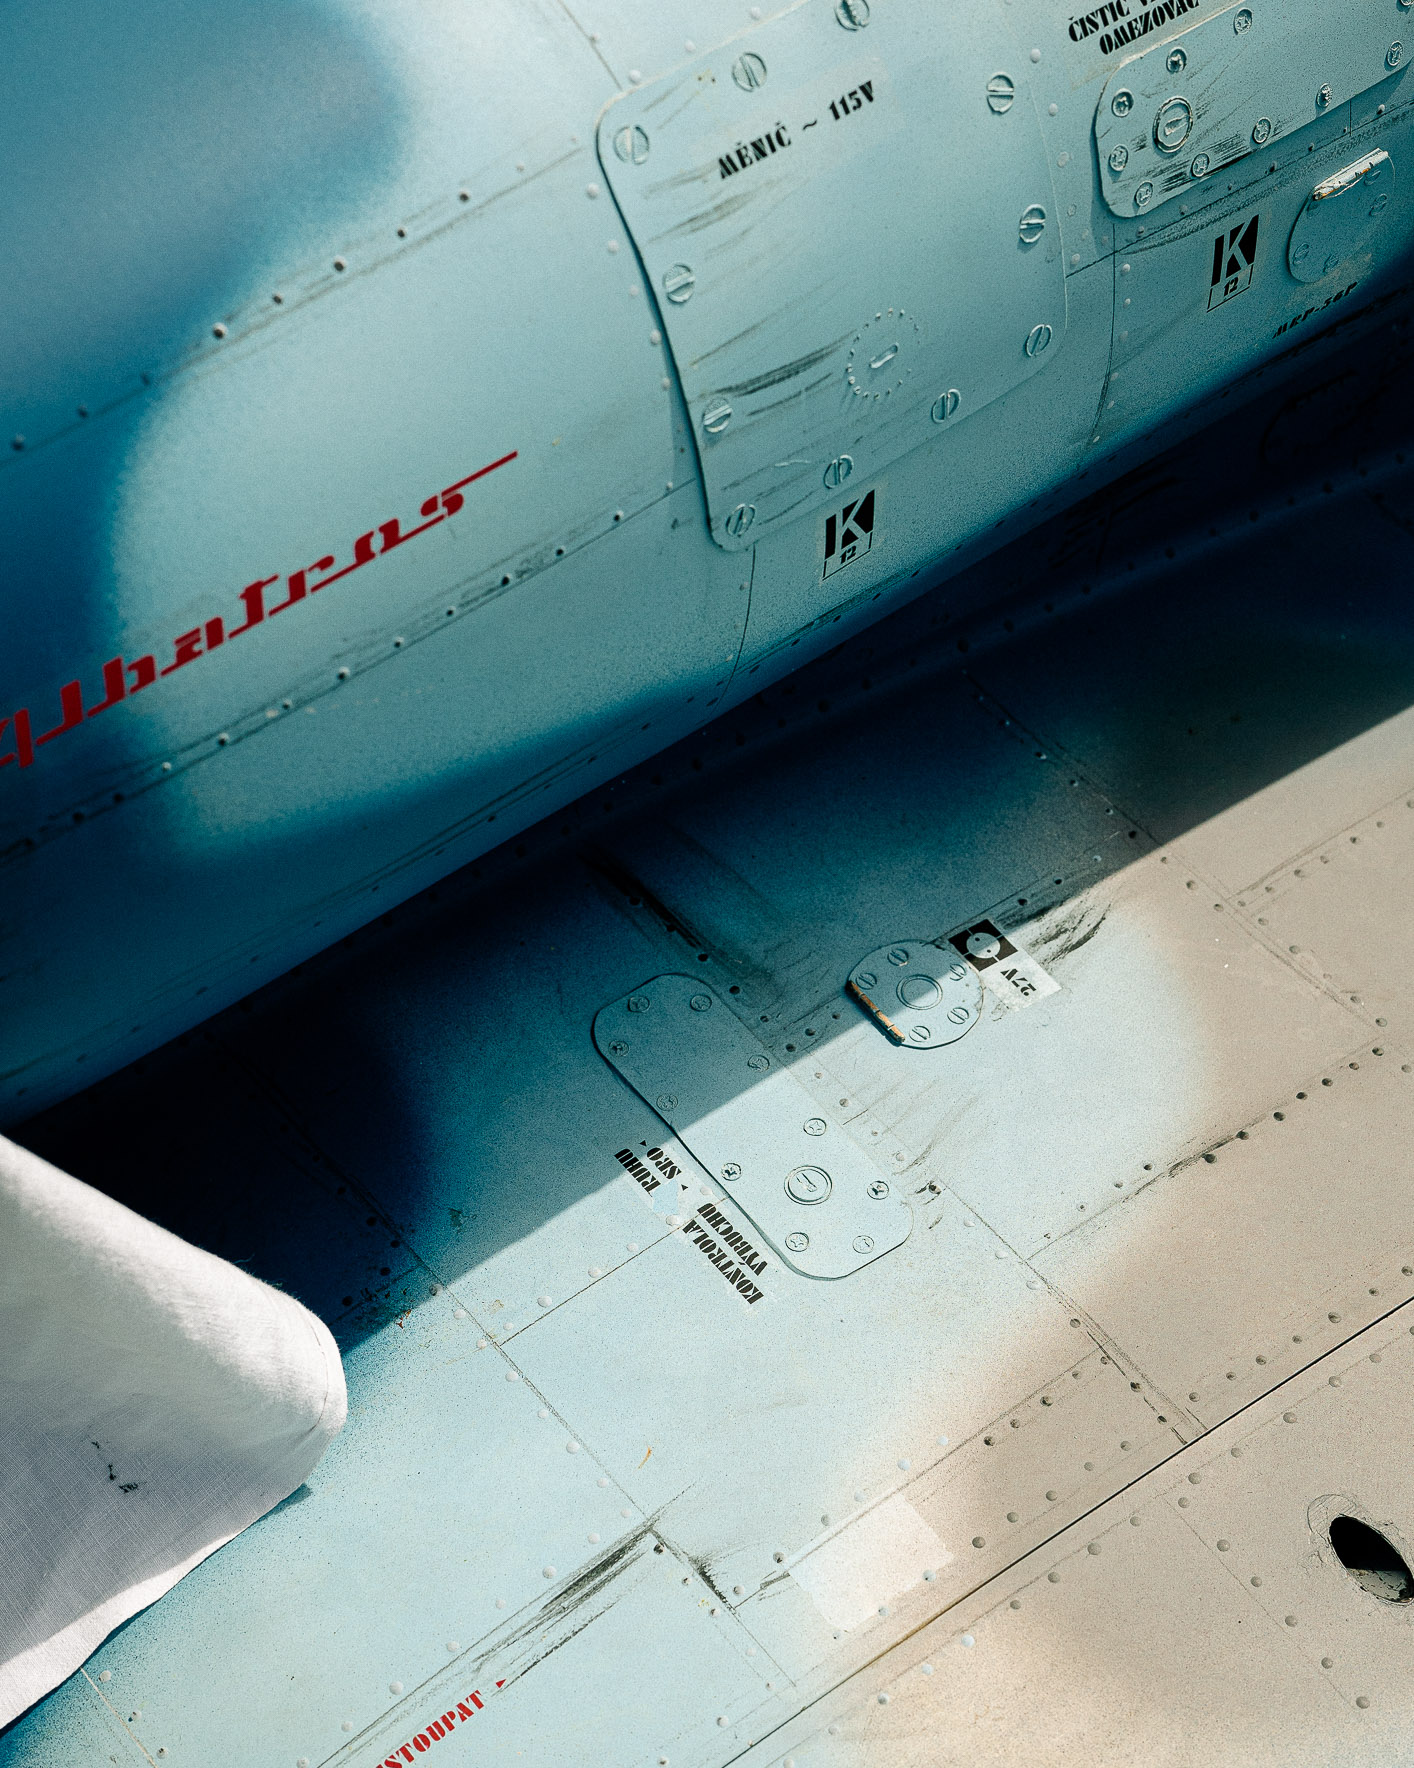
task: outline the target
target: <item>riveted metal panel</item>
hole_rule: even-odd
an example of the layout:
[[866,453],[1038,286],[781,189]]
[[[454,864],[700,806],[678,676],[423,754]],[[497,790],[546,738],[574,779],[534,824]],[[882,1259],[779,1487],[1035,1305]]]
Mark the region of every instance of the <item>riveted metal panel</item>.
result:
[[[842,29],[840,9],[818,0],[803,3],[610,105],[599,122],[599,156],[654,288],[696,436],[714,537],[725,546],[747,545],[771,524],[818,504],[929,437],[934,421],[956,423],[1026,379],[1059,355],[1067,309],[1051,172],[1014,44],[992,8],[855,9],[865,24]],[[924,177],[900,175],[900,151]]]
[[1326,115],[1401,70],[1414,41],[1407,15],[1394,0],[1378,0],[1342,15],[1339,30],[1333,30],[1330,9],[1316,0],[1242,0],[1124,62],[1106,82],[1095,116],[1095,145],[1101,186],[1110,209],[1119,217],[1143,216],[1239,160]]

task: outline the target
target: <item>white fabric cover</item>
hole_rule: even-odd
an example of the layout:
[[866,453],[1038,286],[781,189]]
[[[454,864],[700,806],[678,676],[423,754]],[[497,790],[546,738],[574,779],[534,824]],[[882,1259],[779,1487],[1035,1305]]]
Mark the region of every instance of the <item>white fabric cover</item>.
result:
[[300,1486],[346,1418],[346,1394],[340,1356],[327,1327],[300,1303],[186,1242],[0,1137],[0,1726],[72,1673],[112,1629],[161,1595],[200,1561]]

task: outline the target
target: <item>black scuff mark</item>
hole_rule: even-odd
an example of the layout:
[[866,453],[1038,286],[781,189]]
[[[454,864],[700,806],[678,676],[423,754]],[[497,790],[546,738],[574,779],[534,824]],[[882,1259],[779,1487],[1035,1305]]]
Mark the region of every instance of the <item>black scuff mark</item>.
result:
[[759,184],[753,189],[733,191],[709,207],[654,236],[650,243],[657,244],[679,236],[694,234],[728,219],[766,194],[766,187]]
[[696,952],[710,949],[696,929],[674,911],[656,892],[633,873],[630,868],[610,853],[596,845],[590,845],[580,850],[579,858],[587,869],[623,895],[633,907],[641,906],[657,919],[666,933],[680,938]]
[[745,381],[725,386],[712,391],[725,396],[745,397],[783,383],[807,372],[830,358],[846,343],[851,334],[845,333],[817,349]]
[[1082,900],[1072,912],[1058,919],[1054,925],[1040,932],[1030,946],[1033,955],[1045,954],[1047,961],[1051,963],[1059,962],[1081,948],[1094,938],[1104,924],[1113,906],[1108,904],[1096,913]]
[[727,1596],[712,1575],[711,1564],[705,1555],[684,1553],[683,1557],[691,1565],[719,1603],[725,1606],[730,1606]]

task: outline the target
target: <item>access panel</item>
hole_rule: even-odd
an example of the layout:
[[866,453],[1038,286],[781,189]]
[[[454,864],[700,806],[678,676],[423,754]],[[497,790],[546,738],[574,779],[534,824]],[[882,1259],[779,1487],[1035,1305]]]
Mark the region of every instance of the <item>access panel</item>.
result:
[[600,160],[655,291],[694,429],[714,539],[727,548],[750,545],[767,526],[801,514],[925,440],[937,424],[955,425],[1056,358],[1066,324],[1066,301],[1056,206],[1045,148],[1017,49],[993,6],[870,7],[865,0],[801,0],[800,4],[608,106],[598,128]]
[[1110,209],[1120,217],[1141,217],[1232,164],[1323,117],[1403,69],[1414,40],[1414,26],[1404,0],[1365,0],[1340,12],[1338,30],[1329,7],[1318,0],[1246,0],[1202,20],[1180,36],[1154,45],[1116,68],[1101,96],[1094,123],[1101,186]]

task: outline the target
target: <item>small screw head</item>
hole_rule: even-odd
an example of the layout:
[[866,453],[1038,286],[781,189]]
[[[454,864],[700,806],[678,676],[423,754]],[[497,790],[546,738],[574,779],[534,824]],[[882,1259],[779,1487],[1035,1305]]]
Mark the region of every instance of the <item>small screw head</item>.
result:
[[866,989],[872,989],[877,986],[878,978],[873,972],[865,971],[859,974],[857,980],[860,987]]
[[678,1103],[677,1096],[670,1093],[666,1093],[656,1098],[656,1107],[660,1112],[669,1113],[676,1109]]
[[851,455],[845,454],[830,461],[824,471],[823,482],[827,489],[836,489],[850,477],[853,471],[854,465]]
[[1035,326],[1028,335],[1024,346],[1027,356],[1033,358],[1041,354],[1049,345],[1053,336],[1053,330],[1049,324],[1042,323]]
[[767,72],[766,65],[763,58],[755,52],[746,52],[737,59],[731,69],[733,81],[744,91],[752,91],[758,88],[764,83]]
[[1145,209],[1153,199],[1154,187],[1151,182],[1145,181],[1138,186],[1134,193],[1134,202],[1136,209]]
[[718,398],[709,402],[703,411],[701,420],[703,429],[708,433],[714,435],[722,433],[731,421],[732,407],[725,398]]
[[621,1040],[615,1040],[608,1045],[610,1054],[616,1057],[621,1057],[627,1053],[628,1047],[627,1043]]
[[1331,86],[1327,83],[1321,86],[1316,95],[1316,104],[1318,108],[1328,108],[1333,101],[1333,92]]
[[870,1197],[877,1200],[887,1198],[890,1193],[890,1188],[887,1182],[880,1179],[870,1183],[867,1189]]
[[1041,238],[1046,228],[1047,216],[1045,208],[1038,204],[1032,204],[1022,213],[1019,223],[1019,235],[1023,243],[1032,244]]
[[1186,67],[1188,58],[1184,48],[1176,46],[1168,52],[1165,65],[1170,73],[1179,73]]
[[651,998],[643,994],[637,994],[629,997],[627,1001],[627,1010],[632,1013],[642,1013],[651,1009]]
[[[960,403],[960,390],[952,388],[937,397],[931,409],[932,422],[942,423],[955,413]],[[863,986],[863,977],[859,978]]]
[[739,537],[747,531],[755,520],[756,506],[742,503],[736,506],[726,517],[723,525],[727,533],[734,538]]
[[1270,119],[1263,117],[1258,120],[1251,131],[1251,138],[1255,146],[1262,146],[1270,139],[1273,132],[1273,125]]
[[1211,167],[1211,159],[1207,153],[1201,153],[1195,156],[1190,166],[1190,176],[1196,179],[1201,179],[1207,176]]
[[1132,111],[1134,102],[1132,93],[1124,88],[1114,94],[1111,104],[1112,113],[1118,117],[1127,116]]
[[852,1249],[861,1256],[871,1253],[874,1249],[874,1241],[872,1237],[866,1234],[862,1234],[855,1237],[852,1243]]
[[1243,7],[1235,15],[1233,21],[1233,29],[1236,34],[1242,34],[1251,28],[1253,21],[1253,16],[1249,8]]
[[827,1128],[826,1120],[820,1117],[813,1117],[806,1120],[802,1126],[805,1133],[813,1137],[818,1137],[824,1135]]
[[749,1057],[747,1061],[748,1068],[758,1071],[765,1070],[769,1065],[769,1058],[763,1054],[758,1053]]
[[900,946],[896,946],[887,952],[888,961],[896,966],[906,965],[909,961],[909,953],[907,949]]
[[1123,172],[1128,163],[1129,153],[1128,148],[1121,144],[1112,149],[1108,157],[1108,164],[1111,171],[1117,175]]
[[694,271],[687,265],[678,262],[665,272],[662,278],[662,285],[667,298],[672,304],[681,305],[688,301],[693,294],[696,279]]
[[788,1250],[795,1253],[805,1252],[809,1245],[809,1235],[799,1231],[794,1231],[786,1235],[784,1243]]
[[728,1162],[721,1170],[721,1177],[726,1181],[732,1181],[740,1176],[741,1168],[739,1164],[734,1162]]
[[998,72],[992,76],[987,85],[986,92],[988,106],[997,115],[1005,114],[1011,109],[1015,98],[1015,85],[1010,76],[1003,72]]
[[695,994],[690,999],[689,1005],[692,1011],[700,1013],[710,1010],[713,1004],[711,996],[706,994]]
[[1390,45],[1386,53],[1385,60],[1386,67],[1392,70],[1400,66],[1403,58],[1402,42],[1397,40]]
[[644,164],[649,154],[649,139],[646,132],[639,124],[622,126],[613,136],[613,145],[616,156],[623,162],[638,165]]
[[867,0],[837,0],[835,11],[839,23],[847,29],[854,30],[863,28],[868,24],[870,17],[870,8]]

